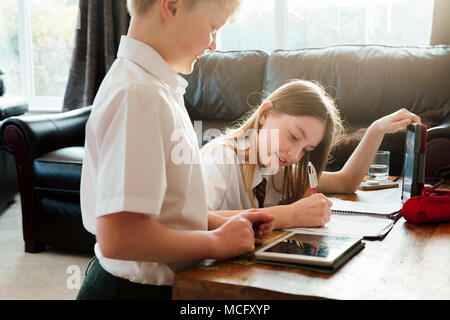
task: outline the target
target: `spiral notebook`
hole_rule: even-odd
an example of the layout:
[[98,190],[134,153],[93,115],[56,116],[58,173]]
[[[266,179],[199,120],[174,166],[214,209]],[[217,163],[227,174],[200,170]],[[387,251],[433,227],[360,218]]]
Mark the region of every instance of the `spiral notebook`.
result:
[[392,228],[395,222],[401,215],[401,203],[395,204],[379,204],[359,202],[347,201],[338,199],[330,198],[333,203],[332,210],[332,215],[329,222],[324,227],[318,228],[290,228],[286,230],[315,234],[332,234],[355,235],[361,236],[367,239],[383,239]]
[[391,219],[395,221],[401,216],[402,202],[394,203],[370,203],[349,201],[338,199],[334,199],[330,199],[333,203],[332,212],[336,214],[347,215],[362,215],[375,217],[382,218],[386,218]]

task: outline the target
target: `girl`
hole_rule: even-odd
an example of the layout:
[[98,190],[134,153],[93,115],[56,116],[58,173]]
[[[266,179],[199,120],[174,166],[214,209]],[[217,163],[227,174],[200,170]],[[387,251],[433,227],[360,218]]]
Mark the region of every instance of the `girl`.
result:
[[[324,171],[331,149],[341,140],[344,130],[337,108],[333,100],[320,85],[309,81],[295,80],[280,87],[267,97],[262,103],[241,126],[210,142],[202,148],[203,168],[206,180],[207,200],[209,208],[222,215],[233,215],[235,211],[250,208],[264,207],[261,211],[269,213],[274,216],[274,228],[282,228],[298,226],[307,227],[322,226],[329,221],[332,202],[321,193],[350,193],[355,191],[364,177],[382,141],[384,134],[399,131],[414,121],[420,123],[420,118],[404,109],[375,121],[370,127],[362,140],[342,169],[337,172],[328,172]],[[308,160],[312,162],[317,171],[319,185],[317,194],[310,195],[307,167]],[[261,199],[257,195],[264,194],[265,187],[265,198]]]

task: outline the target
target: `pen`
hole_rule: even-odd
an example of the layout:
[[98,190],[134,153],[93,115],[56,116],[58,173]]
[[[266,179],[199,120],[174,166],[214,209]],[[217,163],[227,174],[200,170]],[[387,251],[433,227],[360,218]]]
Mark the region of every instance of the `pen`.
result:
[[317,193],[317,184],[318,184],[317,180],[317,176],[316,171],[312,163],[309,160],[308,165],[308,174],[311,192],[313,194]]

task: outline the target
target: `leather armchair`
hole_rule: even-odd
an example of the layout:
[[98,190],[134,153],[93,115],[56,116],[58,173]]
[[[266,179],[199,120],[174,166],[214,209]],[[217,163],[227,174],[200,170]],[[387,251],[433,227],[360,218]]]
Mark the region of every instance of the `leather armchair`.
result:
[[[371,122],[402,107],[406,107],[424,118],[428,124],[426,176],[450,175],[450,103],[448,87],[449,79],[450,46],[441,46],[428,48],[371,46],[337,46],[323,49],[309,49],[294,51],[277,51],[270,55],[263,51],[246,51],[216,52],[205,55],[197,62],[193,73],[185,77],[189,83],[185,97],[186,106],[192,121],[202,120],[199,142],[208,141],[207,130],[211,128],[220,129],[241,117],[260,101],[262,92],[270,92],[289,79],[300,78],[321,82],[335,99],[350,130],[344,142],[334,152],[334,160],[328,164],[328,170],[338,170],[347,160]],[[15,154],[21,195],[25,252],[38,252],[45,249],[46,245],[69,250],[74,250],[92,253],[95,237],[83,228],[79,200],[79,190],[86,122],[91,111],[91,106],[76,110],[55,115],[10,118],[1,126],[0,133],[5,147]],[[404,132],[392,135],[386,135],[381,148],[391,151],[391,175],[400,175],[404,152]]]
[[95,237],[83,228],[79,200],[79,195],[84,139],[85,134],[84,128],[92,108],[86,107],[80,109],[59,114],[40,116],[19,117],[9,118],[1,127],[3,143],[7,149],[15,155],[19,180],[19,186],[21,197],[23,232],[26,252],[39,252],[45,250],[47,245],[57,248],[92,253],[95,242]]
[[[18,190],[17,176],[15,164],[14,156],[5,150],[4,148],[0,143],[0,210],[3,210],[9,203],[13,202]],[[12,96],[1,97],[2,91],[0,87],[0,125],[6,119],[12,116],[16,116],[21,115],[28,111],[28,103],[23,98]],[[0,75],[2,74],[0,69]]]

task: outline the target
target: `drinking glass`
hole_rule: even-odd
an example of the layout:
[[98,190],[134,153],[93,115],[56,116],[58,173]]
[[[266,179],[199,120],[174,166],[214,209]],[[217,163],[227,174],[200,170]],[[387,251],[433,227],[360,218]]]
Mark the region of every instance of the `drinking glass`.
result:
[[377,180],[381,181],[382,180],[387,180],[389,175],[389,168],[390,152],[388,151],[378,151],[375,156],[371,165],[368,171],[368,175],[369,179]]

